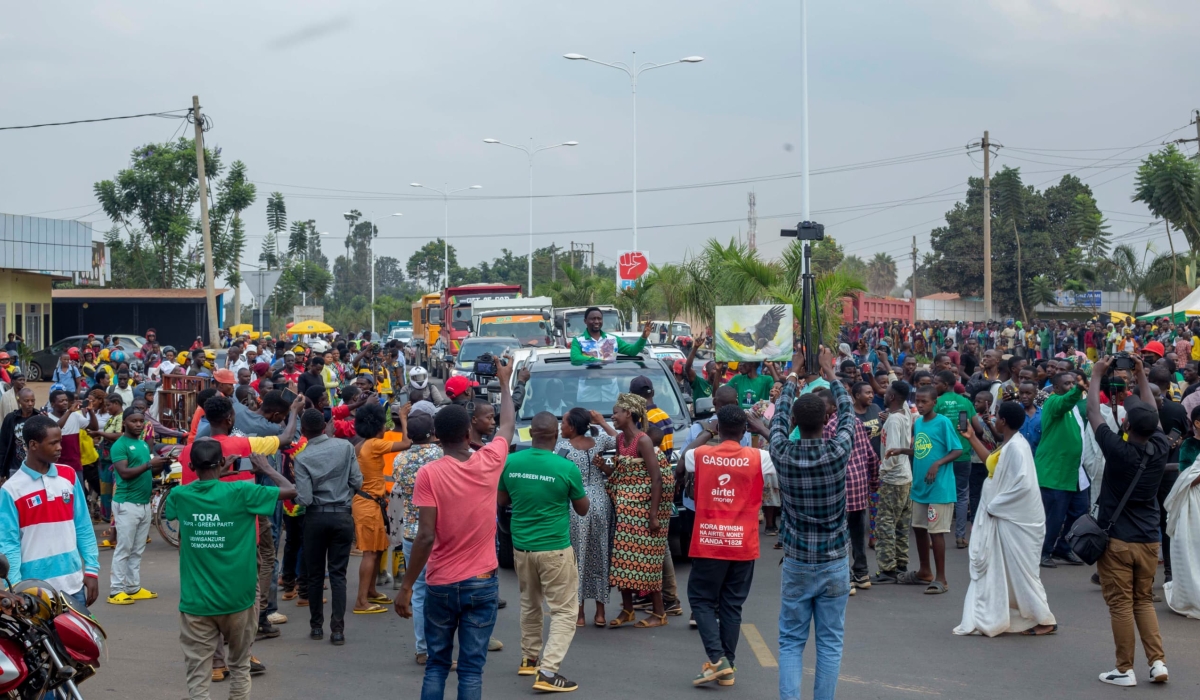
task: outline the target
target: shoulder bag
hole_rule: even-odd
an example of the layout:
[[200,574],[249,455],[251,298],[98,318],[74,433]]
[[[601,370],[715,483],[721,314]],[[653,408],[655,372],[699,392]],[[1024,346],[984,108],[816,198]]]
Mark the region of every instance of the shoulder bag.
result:
[[1137,470],[1130,484],[1112,515],[1108,525],[1103,528],[1090,513],[1078,518],[1067,533],[1066,539],[1073,552],[1088,565],[1094,565],[1107,549],[1110,539],[1108,531],[1119,517],[1140,480],[1149,459],[1154,450],[1153,443],[1147,442],[1146,447]]

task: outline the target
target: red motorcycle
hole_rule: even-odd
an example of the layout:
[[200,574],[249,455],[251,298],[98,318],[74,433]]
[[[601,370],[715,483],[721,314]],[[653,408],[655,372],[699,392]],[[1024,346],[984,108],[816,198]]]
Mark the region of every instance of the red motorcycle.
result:
[[10,562],[0,553],[0,576],[6,587],[0,591],[0,698],[11,700],[40,700],[44,698],[63,698],[69,700],[83,700],[77,685],[96,674],[106,637],[98,623],[78,609],[72,599],[43,581],[29,579],[12,586],[7,580]]

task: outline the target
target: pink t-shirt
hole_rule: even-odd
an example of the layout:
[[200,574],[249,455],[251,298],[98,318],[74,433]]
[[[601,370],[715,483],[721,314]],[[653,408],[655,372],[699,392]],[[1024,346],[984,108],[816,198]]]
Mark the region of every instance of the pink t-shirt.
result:
[[425,575],[428,585],[448,585],[494,570],[498,566],[495,541],[496,531],[497,489],[508,452],[508,441],[498,437],[464,462],[448,456],[434,461],[421,468],[417,475],[412,502],[416,507],[438,507],[433,549],[426,565]]

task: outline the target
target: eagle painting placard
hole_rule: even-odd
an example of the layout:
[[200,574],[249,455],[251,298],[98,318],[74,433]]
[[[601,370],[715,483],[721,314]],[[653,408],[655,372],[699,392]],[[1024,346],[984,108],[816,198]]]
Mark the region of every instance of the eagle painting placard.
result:
[[719,306],[715,308],[715,355],[717,361],[786,361],[791,358],[793,351],[793,314],[791,305],[749,305],[745,306]]

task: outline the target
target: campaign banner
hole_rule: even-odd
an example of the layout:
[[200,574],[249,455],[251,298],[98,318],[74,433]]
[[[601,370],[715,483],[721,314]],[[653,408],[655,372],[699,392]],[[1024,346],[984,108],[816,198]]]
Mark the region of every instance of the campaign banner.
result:
[[793,353],[793,310],[791,305],[770,305],[722,306],[715,307],[715,360],[720,361],[787,361]]
[[649,269],[649,259],[647,251],[626,251],[618,251],[617,280],[616,284],[619,291],[637,286],[637,282]]

